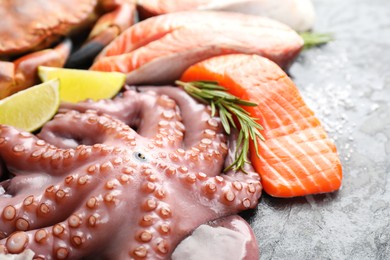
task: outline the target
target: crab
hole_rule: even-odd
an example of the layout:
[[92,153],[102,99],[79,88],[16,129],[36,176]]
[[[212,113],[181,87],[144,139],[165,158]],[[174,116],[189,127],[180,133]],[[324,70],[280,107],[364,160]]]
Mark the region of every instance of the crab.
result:
[[135,23],[135,6],[132,0],[55,0],[51,1],[41,0],[28,1],[20,0],[5,0],[0,2],[0,15],[2,19],[0,29],[0,99],[36,84],[38,79],[36,71],[39,65],[63,67],[72,50],[72,42],[65,38],[76,35],[80,38],[80,33],[85,32],[87,28],[93,27],[86,41],[78,51],[73,53],[71,57],[73,61],[79,62],[81,60],[95,55],[125,29]]

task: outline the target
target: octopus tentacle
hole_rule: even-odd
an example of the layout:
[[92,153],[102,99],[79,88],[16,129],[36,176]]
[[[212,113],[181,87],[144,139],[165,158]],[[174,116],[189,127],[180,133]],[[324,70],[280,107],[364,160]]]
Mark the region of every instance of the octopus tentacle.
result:
[[224,175],[210,177],[203,173],[190,173],[183,175],[181,179],[184,186],[193,190],[202,190],[201,195],[204,199],[203,202],[204,206],[208,205],[212,201],[217,202],[217,204],[213,204],[213,209],[221,215],[218,216],[223,216],[237,213],[241,211],[253,208],[258,204],[258,200],[261,196],[262,188],[259,175],[255,172],[249,172],[245,174],[241,172],[237,172]]
[[[220,119],[216,117],[212,117],[210,107],[196,101],[183,90],[172,87],[147,87],[141,89],[154,91],[160,94],[166,95],[175,100],[179,106],[183,121],[186,130],[184,140],[184,149],[180,149],[176,151],[176,156],[184,159],[183,163],[187,164],[192,169],[196,169],[202,172],[206,172],[211,175],[214,176],[221,172],[227,150],[226,139],[222,128]],[[193,123],[195,119],[197,123]]]
[[74,149],[61,149],[49,144],[33,135],[9,126],[0,125],[0,157],[7,166],[7,168],[14,171],[13,174],[22,174],[27,171],[32,172],[42,172],[55,174],[61,171],[61,168],[72,163],[78,155],[76,153]]
[[202,196],[206,199],[205,203],[209,203],[210,200],[217,202],[214,206],[220,215],[223,216],[237,213],[244,210],[255,207],[258,203],[258,199],[260,198],[262,189],[259,176],[256,172],[249,172],[246,174],[240,172],[224,175],[211,177],[198,175],[199,182],[198,179],[194,184],[198,183],[196,188],[202,190]]
[[[164,95],[168,96],[176,102],[180,108],[180,112],[183,118],[183,123],[186,129],[186,135],[184,141],[184,149],[198,145],[204,137],[205,132],[208,129],[212,130],[216,132],[216,135],[212,138],[221,138],[220,142],[224,141],[223,135],[217,135],[224,132],[219,122],[219,118],[211,117],[211,111],[210,107],[204,104],[198,102],[190,96],[183,90],[176,87],[162,86],[164,87],[146,87],[138,88],[142,91],[153,91],[160,95]],[[209,122],[210,119],[213,122]]]
[[145,108],[143,110],[141,123],[138,132],[143,136],[149,137],[153,140],[152,143],[157,147],[162,148],[166,147],[177,148],[181,146],[185,130],[176,102],[166,95],[157,95],[154,91],[142,92],[139,94],[145,97]]
[[[182,184],[187,187],[189,186],[194,189],[200,189],[204,192],[201,194],[208,199],[217,201],[226,206],[224,210],[219,210],[225,214],[232,214],[256,206],[259,198],[261,194],[262,188],[260,181],[260,177],[251,164],[246,164],[244,167],[245,172],[230,170],[224,174],[213,175],[211,174],[207,175],[202,172],[191,173],[191,172],[183,174],[179,177],[182,179]],[[237,148],[237,130],[233,128],[232,133],[229,137],[229,148],[225,163],[225,167],[229,166],[234,160],[235,152]]]
[[[116,259],[142,259],[147,255],[147,259],[166,259],[168,254],[171,250],[170,241],[167,237],[170,233],[169,227],[166,223],[166,212],[160,210],[167,210],[160,194],[155,196],[160,198],[159,202],[153,202],[150,196],[143,198],[142,194],[150,192],[145,187],[141,188],[140,197],[145,200],[146,204],[125,203],[128,197],[125,188],[134,183],[131,174],[118,174],[115,178],[111,177],[97,185],[98,189],[87,196],[82,196],[87,201],[79,206],[77,211],[72,214],[67,215],[66,219],[62,221],[52,222],[57,224],[40,227],[31,227],[27,230],[18,231],[9,235],[7,239],[0,240],[0,245],[6,253],[18,253],[27,248],[33,250],[37,256],[52,256],[59,259],[79,259],[86,256],[95,254],[104,259],[110,258],[110,254],[116,255]],[[111,234],[121,234],[109,241],[106,240],[108,228]],[[105,248],[115,248],[115,252],[100,252],[99,249],[105,251]],[[143,178],[153,181],[152,175],[144,174]],[[140,199],[137,195],[134,199]],[[137,221],[141,223],[134,225]],[[121,222],[121,226],[116,224]],[[102,189],[106,192],[101,193]]]
[[[58,222],[54,222],[55,224],[40,228],[32,229],[24,231],[17,231],[13,233],[5,239],[0,240],[0,245],[6,253],[18,254],[26,249],[30,249],[35,252],[35,257],[43,257],[43,259],[79,259],[83,257],[96,252],[96,248],[104,248],[103,238],[108,234],[103,234],[105,226],[111,225],[99,219],[103,217],[108,218],[108,211],[96,211],[91,213],[85,210],[79,210],[67,217],[64,221]],[[114,220],[114,216],[109,219]],[[91,241],[91,237],[96,238]],[[52,257],[47,258],[48,255]],[[100,237],[102,239],[96,239]]]
[[112,100],[101,100],[97,102],[87,101],[74,104],[68,103],[64,103],[61,107],[60,111],[66,111],[70,109],[82,112],[89,110],[94,110],[101,114],[107,114],[123,122],[132,127],[137,129],[138,134],[146,138],[153,138],[156,146],[161,147],[171,147],[175,148],[180,146],[183,137],[184,127],[180,120],[182,120],[175,102],[166,95],[157,95],[153,91],[139,93],[134,90],[129,89]]
[[[77,203],[77,195],[81,195],[93,189],[94,185],[85,185],[89,183],[98,183],[99,179],[90,177],[86,174],[94,172],[89,168],[79,173],[77,169],[73,174],[66,177],[63,185],[59,184],[63,179],[61,174],[88,162],[98,160],[110,153],[113,153],[113,164],[116,164],[114,155],[120,151],[112,149],[108,146],[100,145],[88,146],[80,145],[73,149],[62,149],[48,144],[44,141],[32,135],[7,126],[0,126],[1,134],[0,157],[5,161],[15,177],[0,184],[3,190],[1,203],[2,213],[0,220],[0,227],[3,232],[9,233],[15,230],[22,230],[41,226],[45,222],[55,222],[61,219],[58,215],[73,211]],[[95,112],[90,112],[83,114],[74,111],[58,116],[49,124],[44,132],[50,141],[56,142],[57,145],[68,144],[55,135],[68,128],[67,124],[65,128],[64,123],[72,123],[74,131],[83,137],[83,132],[79,133],[78,130],[85,129],[87,123],[90,131],[104,141],[110,141],[109,138],[117,138],[118,136],[128,142],[134,142],[134,136],[135,132],[120,122],[104,116],[97,116]],[[77,179],[75,186],[85,186],[80,190],[71,185],[72,179]],[[116,135],[112,134],[112,129],[117,130],[122,127],[126,128]],[[53,213],[48,214],[51,208],[55,209]],[[15,145],[15,139],[20,142]],[[65,134],[75,134],[75,132]],[[44,188],[44,193],[40,192]]]
[[133,140],[138,136],[136,132],[123,123],[108,116],[103,115],[99,115],[94,111],[87,111],[84,113],[80,113],[76,111],[70,111],[66,113],[56,115],[54,119],[46,124],[38,135],[42,139],[58,147],[71,148],[75,148],[81,145],[88,147],[92,146],[94,144],[109,144],[113,139]]
[[[18,183],[22,180],[18,177],[11,179],[7,192],[8,196],[2,196],[0,203],[0,229],[6,234],[10,234],[15,231],[35,229],[47,226],[47,223],[56,223],[62,221],[65,217],[70,215],[81,203],[80,199],[88,195],[100,182],[100,178],[93,178],[89,167],[69,175],[65,179],[51,177],[49,182],[43,182],[39,178],[35,181],[35,185],[22,186]],[[33,175],[27,175],[25,179],[34,179]]]
[[[251,164],[247,163],[244,167],[245,173],[241,170],[239,171],[230,170],[222,175],[209,177],[204,180],[203,188],[204,194],[207,198],[211,198],[226,206],[225,209],[225,214],[229,214],[236,213],[240,211],[255,207],[258,203],[258,199],[260,198],[262,190],[262,186],[260,181],[260,177]],[[229,166],[234,161],[235,153],[237,146],[237,130],[233,129],[231,134],[229,137],[229,148],[225,163],[225,167]],[[224,210],[220,211],[224,213]]]
[[92,110],[96,111],[99,115],[104,114],[108,115],[121,121],[132,127],[133,127],[139,124],[139,120],[137,118],[141,110],[142,104],[142,98],[137,92],[133,90],[125,91],[113,99],[102,99],[98,101],[88,100],[76,103],[71,103],[63,102],[59,108],[59,112],[64,113],[70,110],[78,111],[82,113],[87,111]]

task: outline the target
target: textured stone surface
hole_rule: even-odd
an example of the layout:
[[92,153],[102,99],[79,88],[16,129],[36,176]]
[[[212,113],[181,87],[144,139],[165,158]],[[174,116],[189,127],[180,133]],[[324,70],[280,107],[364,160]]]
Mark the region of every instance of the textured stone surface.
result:
[[343,165],[344,176],[342,189],[336,193],[291,199],[276,199],[265,195],[256,210],[248,213],[247,217],[257,236],[262,260],[279,259],[390,259],[390,28],[390,0],[314,0],[318,16],[314,31],[321,32],[333,32],[335,41],[320,48],[305,51],[290,72],[306,101],[322,121],[329,134],[336,142]]

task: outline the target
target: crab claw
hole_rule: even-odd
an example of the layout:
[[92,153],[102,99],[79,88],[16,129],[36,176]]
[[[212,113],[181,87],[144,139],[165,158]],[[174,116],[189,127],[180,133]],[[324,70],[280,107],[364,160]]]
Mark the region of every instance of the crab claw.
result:
[[1,99],[7,96],[12,92],[14,73],[14,65],[12,62],[0,61],[0,99]]
[[92,30],[86,43],[78,50],[71,55],[65,67],[82,67],[89,66],[100,51],[126,29],[135,23],[136,19],[136,5],[132,3],[115,3],[118,1],[104,1],[108,4],[103,4],[103,9],[112,9],[114,5],[113,11],[107,13],[98,20]]
[[72,45],[70,40],[67,39],[52,49],[46,49],[23,56],[12,62],[0,61],[0,99],[4,98],[26,88],[30,87],[38,82],[37,68],[40,66],[62,67],[70,53]]

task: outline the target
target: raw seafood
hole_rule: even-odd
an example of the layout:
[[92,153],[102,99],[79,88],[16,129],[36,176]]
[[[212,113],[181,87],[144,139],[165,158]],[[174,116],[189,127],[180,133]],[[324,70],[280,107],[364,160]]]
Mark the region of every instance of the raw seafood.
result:
[[37,69],[37,65],[44,65],[56,67],[62,67],[71,51],[71,47],[72,45],[70,40],[64,40],[63,42],[52,49],[47,49],[31,53],[12,62],[6,62],[0,61],[0,100],[17,92],[33,85],[38,82]]
[[[261,193],[260,177],[248,165],[247,174],[233,171],[220,176],[224,162],[230,163],[232,158],[228,153],[228,147],[219,120],[210,116],[210,108],[196,102],[179,89],[163,88],[158,91],[174,92],[178,102],[165,95],[150,91],[138,93],[133,90],[126,91],[123,95],[112,100],[67,105],[51,122],[47,123],[37,137],[9,126],[0,126],[0,157],[14,177],[1,183],[5,191],[1,196],[0,234],[3,238],[0,242],[0,252],[19,253],[26,249],[32,249],[38,257],[75,259],[85,257],[96,259],[117,259],[130,258],[167,259],[178,243],[200,224],[256,206]],[[126,123],[138,129],[135,133]],[[97,111],[87,110],[96,107]],[[191,124],[195,119],[198,124]]]
[[142,18],[174,12],[193,10],[213,10],[237,12],[262,16],[268,17],[282,22],[294,29],[298,31],[305,31],[311,29],[314,23],[315,13],[313,6],[310,0],[188,0],[184,1],[170,0],[139,0],[137,3]]
[[268,194],[278,197],[290,197],[311,194],[331,192],[340,188],[342,179],[342,168],[335,145],[328,137],[320,122],[304,102],[298,90],[291,79],[276,64],[269,60],[256,55],[248,55],[238,54],[217,57],[201,62],[189,68],[183,75],[182,81],[207,80],[217,81],[237,97],[257,103],[258,107],[246,107],[253,117],[258,118],[260,123],[264,128],[263,134],[265,141],[259,141],[258,157],[252,145],[251,149],[251,160],[256,170],[261,176],[264,189]]
[[247,222],[237,215],[233,215],[204,224],[195,229],[193,233],[179,244],[172,255],[172,260],[202,260],[206,259],[225,260],[255,260],[259,259],[259,252],[257,242],[251,228]]
[[31,86],[37,83],[36,69],[39,65],[56,66],[62,66],[68,57],[70,46],[61,49],[58,54],[54,51],[44,49],[54,46],[64,38],[84,31],[96,21],[94,27],[89,36],[88,43],[75,55],[85,59],[89,55],[96,56],[97,52],[133,23],[135,15],[135,7],[130,0],[59,0],[53,1],[37,0],[31,1],[13,0],[0,2],[0,15],[2,19],[0,29],[0,98],[4,97],[4,93],[12,94],[20,90]]
[[177,79],[187,67],[207,58],[228,53],[253,53],[262,55],[274,61],[284,68],[287,68],[299,53],[303,45],[303,40],[296,32],[281,23],[265,18],[255,16],[224,12],[207,12],[193,11],[168,14],[154,17],[136,24],[127,30],[103,50],[91,68],[92,70],[117,71],[127,73],[127,84],[166,83]]

